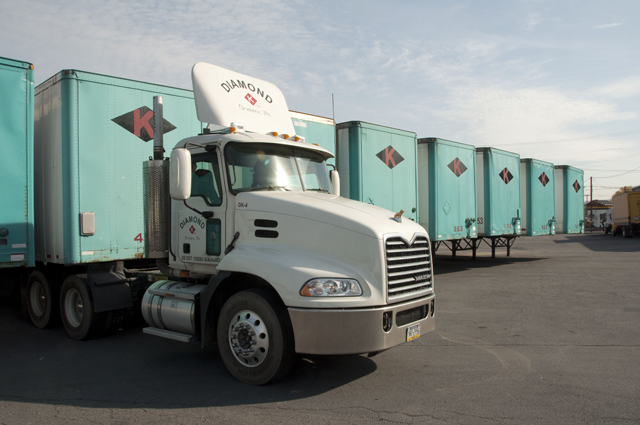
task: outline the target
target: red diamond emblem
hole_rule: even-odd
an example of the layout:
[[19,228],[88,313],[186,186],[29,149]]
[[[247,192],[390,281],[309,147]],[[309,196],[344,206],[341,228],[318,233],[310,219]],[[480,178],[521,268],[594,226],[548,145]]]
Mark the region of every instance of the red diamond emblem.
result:
[[255,105],[257,102],[257,100],[252,96],[248,93],[247,94],[245,97],[246,100],[252,104],[250,105]]
[[507,184],[512,180],[513,176],[507,168],[505,167],[499,174],[499,176],[503,181],[506,185]]
[[196,230],[194,226],[193,227],[192,225],[189,229],[189,230],[191,233],[192,235]]
[[581,187],[577,180],[576,180],[573,185],[572,185],[576,193],[581,189]]
[[543,172],[538,178],[541,183],[542,183],[543,187],[547,187],[546,186],[549,182],[550,181],[547,175]]

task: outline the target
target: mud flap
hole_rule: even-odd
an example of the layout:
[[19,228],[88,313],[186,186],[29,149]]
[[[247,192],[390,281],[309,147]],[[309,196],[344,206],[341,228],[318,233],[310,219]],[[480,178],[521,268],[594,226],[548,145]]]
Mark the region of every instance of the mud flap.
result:
[[92,295],[94,307],[94,311],[97,313],[127,308],[133,305],[130,281],[125,275],[123,261],[108,263],[97,263],[89,265],[87,273],[87,279]]

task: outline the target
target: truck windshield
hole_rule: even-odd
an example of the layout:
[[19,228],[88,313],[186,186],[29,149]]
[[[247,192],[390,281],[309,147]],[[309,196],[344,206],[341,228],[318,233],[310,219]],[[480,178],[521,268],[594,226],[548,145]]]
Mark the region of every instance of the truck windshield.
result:
[[225,149],[225,156],[227,164],[230,188],[233,194],[246,191],[269,190],[300,191],[315,191],[325,193],[332,193],[332,190],[324,158],[321,154],[305,149],[279,145],[250,143],[229,143]]

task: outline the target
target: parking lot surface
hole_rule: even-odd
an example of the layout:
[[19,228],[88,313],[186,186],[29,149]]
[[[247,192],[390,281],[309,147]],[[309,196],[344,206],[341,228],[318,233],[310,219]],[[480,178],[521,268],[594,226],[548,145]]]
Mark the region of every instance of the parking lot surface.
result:
[[463,424],[623,424],[640,423],[640,239],[624,239],[598,233],[583,235],[564,235],[518,238],[508,258],[503,248],[494,259],[485,245],[474,261],[467,252],[459,253],[454,262],[447,251],[439,251],[435,259],[436,331],[371,358],[364,356],[300,357],[292,373],[280,382],[259,388],[239,383],[227,373],[215,347],[203,348],[142,334],[142,323],[131,325],[109,337],[82,342],[69,339],[62,328],[39,331],[21,316],[18,304],[4,299],[0,304],[0,424],[64,424],[69,423],[120,424],[135,423],[334,424],[404,423]]

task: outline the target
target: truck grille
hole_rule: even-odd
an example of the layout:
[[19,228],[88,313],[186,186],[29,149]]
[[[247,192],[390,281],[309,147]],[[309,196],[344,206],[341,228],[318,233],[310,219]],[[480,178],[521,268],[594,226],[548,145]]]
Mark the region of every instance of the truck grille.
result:
[[424,236],[418,236],[410,246],[401,237],[392,237],[387,239],[385,244],[386,268],[388,287],[388,302],[392,303],[427,294],[433,292],[432,275],[432,270],[429,252],[430,248],[428,238]]

